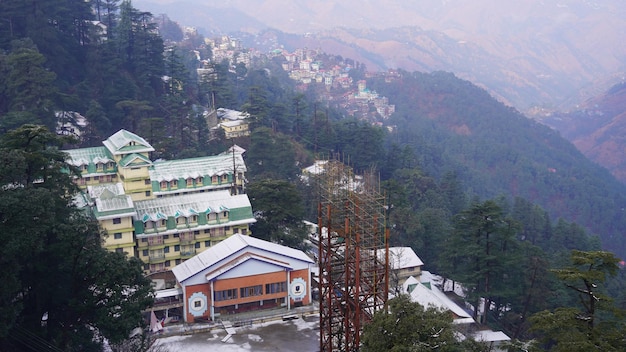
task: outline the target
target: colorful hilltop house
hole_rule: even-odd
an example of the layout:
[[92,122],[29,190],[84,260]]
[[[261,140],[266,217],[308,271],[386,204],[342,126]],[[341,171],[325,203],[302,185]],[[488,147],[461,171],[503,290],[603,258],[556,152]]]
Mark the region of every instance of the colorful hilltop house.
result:
[[81,176],[75,180],[82,190],[80,203],[89,208],[105,233],[103,246],[111,251],[123,252],[141,259],[145,264],[144,271],[148,274],[166,272],[177,265],[234,234],[249,235],[249,225],[255,222],[250,202],[244,191],[246,167],[242,155],[244,150],[236,146],[219,155],[186,159],[162,161],[152,161],[149,154],[155,150],[144,138],[125,130],[121,130],[102,142],[104,146],[65,150],[69,157],[68,162],[81,170]]

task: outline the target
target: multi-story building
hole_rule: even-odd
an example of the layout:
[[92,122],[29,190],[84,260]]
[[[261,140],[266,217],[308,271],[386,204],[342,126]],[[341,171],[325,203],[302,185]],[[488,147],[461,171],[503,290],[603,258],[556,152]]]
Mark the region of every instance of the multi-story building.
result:
[[126,253],[144,260],[146,273],[167,271],[176,265],[234,234],[249,235],[249,225],[255,222],[250,203],[244,191],[246,167],[242,157],[243,149],[236,147],[219,155],[195,158],[165,161],[151,161],[150,154],[154,149],[146,140],[128,131],[120,130],[103,142],[103,146],[68,150],[69,162],[80,169],[82,175],[75,181],[83,190],[84,204],[90,208],[105,234],[103,244],[108,250]]

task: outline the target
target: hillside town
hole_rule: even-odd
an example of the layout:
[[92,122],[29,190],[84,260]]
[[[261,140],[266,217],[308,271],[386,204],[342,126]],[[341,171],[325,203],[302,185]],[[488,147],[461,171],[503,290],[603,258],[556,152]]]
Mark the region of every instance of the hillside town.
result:
[[[340,60],[318,50],[303,48],[297,49],[292,52],[279,48],[274,49],[268,52],[263,52],[250,48],[244,48],[240,40],[227,36],[215,39],[205,39],[205,45],[210,48],[213,58],[199,58],[204,66],[198,69],[199,77],[210,72],[210,63],[228,61],[233,68],[242,63],[248,67],[255,61],[264,57],[271,58],[280,58],[283,62],[282,67],[297,84],[297,89],[304,92],[311,86],[315,87],[321,101],[332,107],[339,108],[350,116],[376,124],[380,125],[395,112],[395,106],[389,103],[388,98],[380,95],[376,92],[369,89],[364,78],[355,80],[350,74],[351,70],[358,69],[358,64],[350,60]],[[392,71],[385,74],[386,78],[393,79],[394,75]],[[195,33],[195,28],[186,28],[187,33]],[[367,71],[367,75],[374,74]]]

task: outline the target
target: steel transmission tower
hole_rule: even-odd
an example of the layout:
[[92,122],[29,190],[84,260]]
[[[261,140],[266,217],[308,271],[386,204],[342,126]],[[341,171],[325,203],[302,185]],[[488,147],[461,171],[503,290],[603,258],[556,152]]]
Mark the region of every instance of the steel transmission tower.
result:
[[386,208],[384,196],[380,193],[378,178],[371,175],[357,176],[353,174],[352,169],[335,160],[329,160],[325,165],[325,170],[317,177],[320,196],[318,207],[318,242],[320,274],[319,278],[320,308],[320,352],[341,351],[358,351],[360,346],[360,336],[363,325],[371,320],[375,312],[385,308],[388,295],[389,265],[388,244],[389,231],[386,225]]

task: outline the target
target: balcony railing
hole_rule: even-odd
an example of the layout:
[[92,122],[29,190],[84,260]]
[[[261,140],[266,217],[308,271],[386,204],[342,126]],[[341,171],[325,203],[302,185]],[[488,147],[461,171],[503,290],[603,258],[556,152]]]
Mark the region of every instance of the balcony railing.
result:
[[165,258],[165,253],[161,252],[157,253],[151,253],[149,254],[149,258],[151,261],[156,260],[161,260]]
[[154,237],[152,238],[148,238],[148,244],[151,246],[156,245],[160,245],[164,244],[164,241],[162,237]]
[[195,249],[191,249],[193,250],[189,250],[181,251],[180,254],[181,258],[186,258],[194,256],[196,253]]

